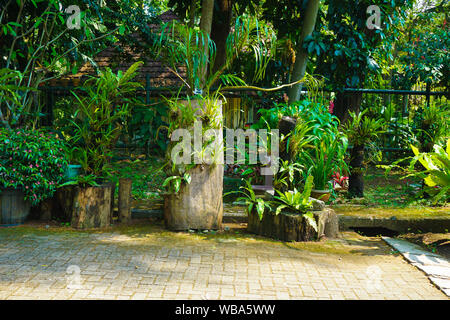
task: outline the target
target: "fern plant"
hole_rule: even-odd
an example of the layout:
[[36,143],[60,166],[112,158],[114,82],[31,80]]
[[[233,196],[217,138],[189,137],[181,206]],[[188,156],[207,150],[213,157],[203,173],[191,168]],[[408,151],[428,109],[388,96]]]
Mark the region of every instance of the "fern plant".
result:
[[295,187],[294,190],[290,190],[283,193],[277,190],[278,196],[273,197],[276,199],[275,204],[278,204],[275,214],[278,215],[282,210],[287,208],[299,213],[306,219],[310,226],[314,228],[315,231],[317,231],[317,224],[315,219],[313,215],[309,210],[311,206],[310,196],[313,185],[314,176],[308,176],[306,180],[303,192],[299,192]]
[[[261,221],[262,219],[266,208],[271,210],[270,203],[261,198],[256,197],[256,195],[253,189],[251,184],[251,180],[245,180],[245,186],[240,187],[243,191],[239,191],[237,192],[243,195],[236,200],[239,201],[243,201],[247,207],[247,213],[250,214],[255,207],[255,209]],[[233,191],[228,194],[233,193]]]
[[344,132],[347,136],[349,141],[353,146],[351,151],[349,165],[350,169],[349,186],[349,195],[355,197],[364,197],[364,185],[363,174],[366,156],[366,148],[368,147],[372,154],[377,150],[373,143],[384,130],[385,123],[383,119],[376,120],[365,115],[367,110],[364,111],[359,113],[349,112],[350,116],[350,120],[344,125]]

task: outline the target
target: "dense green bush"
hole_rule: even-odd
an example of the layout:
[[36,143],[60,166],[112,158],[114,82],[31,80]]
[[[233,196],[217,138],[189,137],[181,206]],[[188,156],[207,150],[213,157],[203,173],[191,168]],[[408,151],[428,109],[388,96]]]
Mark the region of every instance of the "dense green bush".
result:
[[68,164],[65,155],[65,146],[63,140],[59,138],[56,134],[39,130],[30,130],[18,129],[12,130],[4,129],[0,129],[0,188],[10,188],[21,189],[25,195],[25,200],[29,200],[32,204],[36,204],[47,198],[52,196],[58,186],[64,178],[64,174]]

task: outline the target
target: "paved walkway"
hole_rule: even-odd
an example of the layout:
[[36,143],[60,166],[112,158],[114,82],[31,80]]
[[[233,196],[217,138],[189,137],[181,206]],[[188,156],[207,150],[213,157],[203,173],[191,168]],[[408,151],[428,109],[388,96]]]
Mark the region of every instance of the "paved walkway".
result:
[[39,228],[21,227],[0,229],[0,299],[448,299],[443,293],[430,283],[426,275],[405,261],[380,239],[362,237],[354,233],[343,233],[343,239],[318,243],[281,243],[246,234],[244,230],[234,229],[218,234],[167,233],[161,226],[148,225],[116,229],[101,233],[78,232],[56,228]]

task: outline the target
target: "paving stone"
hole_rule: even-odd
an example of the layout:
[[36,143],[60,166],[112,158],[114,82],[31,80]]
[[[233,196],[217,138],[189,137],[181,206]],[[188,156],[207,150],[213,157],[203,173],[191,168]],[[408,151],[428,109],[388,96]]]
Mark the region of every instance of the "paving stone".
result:
[[[430,280],[448,296],[448,291],[445,290],[449,288],[450,278],[450,262],[439,255],[426,251],[419,246],[402,239],[395,239],[388,237],[383,237],[384,242],[385,241],[401,253],[403,257],[416,267],[421,270],[427,275],[428,275]],[[408,279],[404,281],[408,283]]]
[[[46,236],[27,235],[25,246],[22,238],[9,234],[7,230],[0,230],[0,299],[105,299],[109,300],[154,299],[338,299],[447,299],[443,292],[432,285],[424,274],[398,256],[390,255],[387,246],[380,240],[361,238],[358,245],[344,239],[336,243],[336,248],[344,249],[350,253],[319,253],[301,249],[293,249],[281,243],[252,237],[221,242],[214,238],[200,238],[196,235],[174,233],[167,237],[167,230],[149,232],[150,237],[137,235],[132,237],[124,234],[103,232],[95,234],[73,232],[70,236],[51,232]],[[439,259],[431,255],[424,258],[416,252],[410,258],[427,266],[441,267]],[[80,275],[68,274],[67,269],[71,264],[80,267]],[[374,279],[371,267],[376,266],[380,271]],[[441,286],[447,287],[447,281],[441,282]],[[435,273],[437,268],[429,270]]]

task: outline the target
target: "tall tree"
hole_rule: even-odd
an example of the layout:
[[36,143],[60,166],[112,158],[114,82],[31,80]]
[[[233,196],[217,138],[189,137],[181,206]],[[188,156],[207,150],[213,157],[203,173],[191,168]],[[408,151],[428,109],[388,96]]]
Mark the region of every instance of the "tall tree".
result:
[[[212,25],[213,14],[214,4],[214,0],[202,0],[202,9],[200,23],[200,29],[203,33],[204,38],[203,43],[204,47],[203,48],[204,55],[207,57],[209,56],[209,43],[208,39],[210,38]],[[204,65],[201,74],[201,88],[203,88],[205,84],[206,76],[208,69],[208,65]]]
[[[320,0],[309,0],[307,6],[304,17],[304,20],[299,41],[298,42],[297,50],[297,55],[291,76],[292,82],[298,81],[303,78],[305,74],[308,61],[308,52],[304,46],[304,41],[307,37],[311,35],[314,30],[316,24],[316,20],[318,13],[320,2]],[[289,90],[289,101],[292,102],[299,100],[302,88],[302,84],[298,84],[293,86]]]
[[232,17],[233,9],[233,0],[216,0],[217,4],[215,7],[212,26],[211,33],[211,39],[215,42],[216,46],[217,53],[213,72],[217,71],[221,67],[223,66],[226,60],[226,50],[225,50],[227,38],[231,30]]
[[[398,14],[411,6],[413,0],[406,0],[378,1],[366,0],[354,1],[326,0],[320,12],[317,31],[304,41],[309,53],[314,55],[316,67],[315,73],[323,75],[327,80],[327,84],[331,89],[338,90],[334,110],[335,115],[339,117],[342,122],[346,122],[350,111],[359,112],[362,99],[362,94],[349,94],[340,89],[347,88],[363,88],[368,72],[379,72],[379,65],[375,59],[376,50],[387,40],[386,33],[393,28],[391,15]],[[367,27],[367,22],[371,15],[367,9],[373,5],[377,5],[381,12],[381,25],[376,25],[372,28]]]

